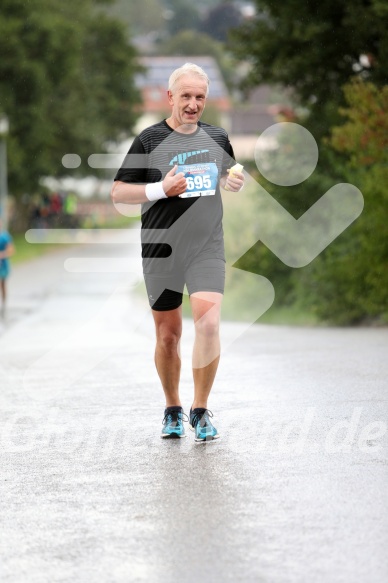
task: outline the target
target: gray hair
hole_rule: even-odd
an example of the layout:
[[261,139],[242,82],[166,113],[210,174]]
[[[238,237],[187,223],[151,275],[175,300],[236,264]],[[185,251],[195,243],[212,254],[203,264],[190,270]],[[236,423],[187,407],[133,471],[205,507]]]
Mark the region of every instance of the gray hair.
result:
[[208,94],[210,81],[207,75],[203,69],[197,65],[193,63],[187,63],[173,71],[169,78],[168,90],[172,91],[178,79],[184,75],[195,75],[203,79],[207,84],[207,88],[206,97]]

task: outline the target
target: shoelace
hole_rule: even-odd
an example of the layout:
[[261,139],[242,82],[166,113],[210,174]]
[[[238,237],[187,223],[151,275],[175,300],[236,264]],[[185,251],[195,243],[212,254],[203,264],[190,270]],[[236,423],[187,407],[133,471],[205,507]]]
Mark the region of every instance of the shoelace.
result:
[[192,426],[195,427],[199,422],[201,427],[205,427],[207,425],[211,425],[211,421],[208,419],[213,417],[213,413],[209,410],[208,409],[204,409],[200,411],[193,414],[192,421]]
[[181,415],[181,419],[183,423],[189,421],[188,415],[181,411],[173,411],[171,412],[167,412],[164,417],[162,421],[162,424],[166,423],[164,422],[170,423],[177,422],[179,419],[179,415]]

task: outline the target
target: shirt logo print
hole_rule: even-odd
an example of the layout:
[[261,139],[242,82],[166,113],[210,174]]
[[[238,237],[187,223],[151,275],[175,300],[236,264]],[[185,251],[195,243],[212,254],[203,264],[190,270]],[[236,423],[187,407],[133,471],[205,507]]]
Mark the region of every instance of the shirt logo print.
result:
[[176,155],[170,160],[169,165],[174,166],[172,165],[179,164],[184,164],[187,159],[187,158],[200,154],[209,153],[209,149],[205,149],[203,150],[199,150],[188,152],[181,153]]

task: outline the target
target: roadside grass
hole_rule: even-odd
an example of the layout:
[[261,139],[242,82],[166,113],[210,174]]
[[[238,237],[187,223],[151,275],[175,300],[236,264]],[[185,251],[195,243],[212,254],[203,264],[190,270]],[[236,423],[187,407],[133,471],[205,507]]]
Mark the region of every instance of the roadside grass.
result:
[[[15,234],[11,233],[15,248],[15,252],[11,259],[12,264],[15,265],[40,257],[48,253],[54,252],[67,246],[72,246],[69,245],[49,243],[41,244],[30,243],[26,241],[24,232]],[[89,226],[85,223],[79,228],[111,229],[129,228],[138,222],[138,218],[125,217],[121,215],[116,218],[105,222],[102,224],[93,224],[93,226]]]
[[12,264],[15,265],[37,258],[43,255],[54,251],[59,249],[63,247],[63,245],[53,244],[47,244],[43,245],[27,243],[24,233],[13,235],[13,239],[15,248],[15,252],[11,259]]
[[[252,308],[256,304],[255,289],[243,288],[237,284],[226,294],[223,301],[222,316],[222,321],[252,321]],[[273,305],[255,322],[267,324],[303,326],[312,326],[323,325],[314,314],[296,305],[286,306],[278,306],[275,298]],[[24,233],[12,234],[16,251],[11,259],[13,266],[64,248],[65,244],[32,244],[27,242]],[[108,229],[121,228],[129,228],[139,222],[138,217],[127,217],[121,215],[101,224],[89,225],[87,221],[83,223],[84,228]],[[185,294],[183,302],[183,317],[191,317],[189,298]],[[145,285],[138,293],[146,294]]]
[[259,318],[258,323],[279,325],[302,326],[323,326],[322,321],[319,321],[315,314],[306,310],[304,310],[297,306],[277,306],[274,304]]
[[[275,300],[274,304],[259,318],[254,322],[256,323],[291,326],[324,326],[325,324],[320,321],[315,314],[296,305],[286,306],[277,306]],[[223,299],[221,321],[253,321],[249,315],[252,314],[252,306],[247,305],[243,306],[226,293]],[[188,296],[184,295],[182,308],[184,317],[191,318],[191,310]]]

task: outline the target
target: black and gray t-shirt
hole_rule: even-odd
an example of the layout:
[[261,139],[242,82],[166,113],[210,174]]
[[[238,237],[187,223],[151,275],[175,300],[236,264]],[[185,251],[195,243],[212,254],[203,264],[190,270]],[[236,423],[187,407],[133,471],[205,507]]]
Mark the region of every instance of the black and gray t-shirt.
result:
[[[223,256],[222,203],[219,180],[234,163],[234,153],[226,132],[221,128],[200,122],[195,133],[185,134],[173,130],[164,120],[146,129],[136,137],[115,179],[129,183],[145,184],[161,181],[174,165],[178,165],[177,172],[185,172],[188,188],[184,195],[142,204],[142,228],[143,256],[147,256],[146,243],[164,243],[170,245],[174,254],[185,255],[209,250],[209,256]],[[139,167],[134,167],[134,159],[139,160]]]

